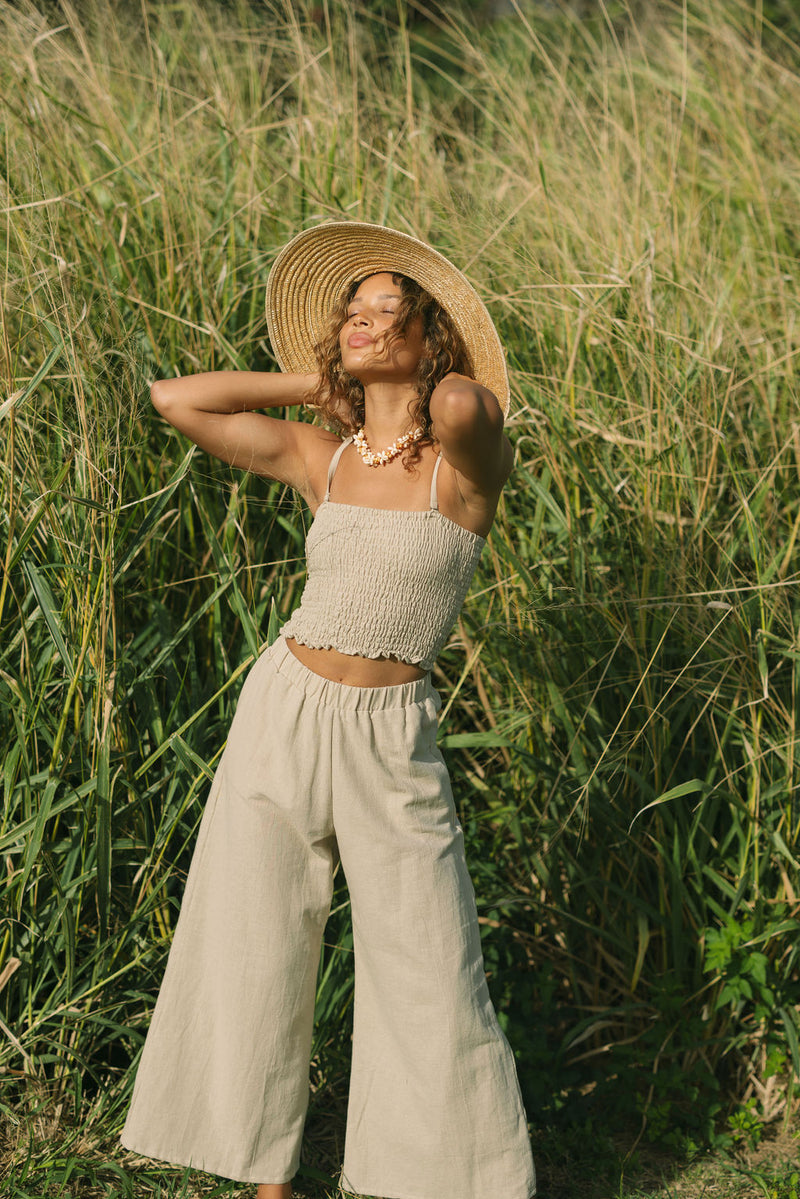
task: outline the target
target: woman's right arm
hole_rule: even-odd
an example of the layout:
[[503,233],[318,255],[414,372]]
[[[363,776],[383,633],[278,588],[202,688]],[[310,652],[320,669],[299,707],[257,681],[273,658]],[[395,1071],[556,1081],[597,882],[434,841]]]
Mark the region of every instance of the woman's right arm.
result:
[[320,452],[320,427],[301,422],[270,417],[254,409],[300,405],[310,396],[318,382],[318,375],[273,372],[216,371],[177,378],[158,380],[151,385],[151,401],[162,416],[201,448],[233,466],[287,483],[305,495],[308,491],[309,459]]

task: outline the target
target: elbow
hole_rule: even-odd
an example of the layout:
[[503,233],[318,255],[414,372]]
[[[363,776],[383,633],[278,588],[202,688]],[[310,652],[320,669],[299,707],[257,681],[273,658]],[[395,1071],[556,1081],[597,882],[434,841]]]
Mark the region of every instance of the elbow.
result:
[[150,395],[152,404],[159,412],[163,414],[169,403],[168,397],[169,393],[169,380],[159,379],[152,382],[150,386]]

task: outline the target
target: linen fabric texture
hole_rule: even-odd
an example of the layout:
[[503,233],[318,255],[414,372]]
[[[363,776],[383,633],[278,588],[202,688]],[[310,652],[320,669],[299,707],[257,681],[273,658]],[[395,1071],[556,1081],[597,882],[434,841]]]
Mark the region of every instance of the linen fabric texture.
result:
[[390,657],[431,670],[461,608],[486,540],[443,515],[438,508],[437,477],[442,455],[438,455],[432,476],[429,509],[414,511],[390,510],[330,501],[331,482],[342,453],[354,439],[349,436],[336,451],[329,466],[327,489],[306,536],[307,578],[300,604],[282,630],[285,635],[313,648],[334,648],[345,654],[374,658]]
[[139,1067],[121,1144],[141,1154],[247,1182],[287,1182],[297,1171],[309,1094],[309,1068],[316,981],[322,935],[330,909],[334,869],[341,861],[352,902],[355,984],[352,1066],[341,1189],[387,1199],[529,1199],[536,1187],[525,1114],[512,1053],[497,1021],[486,984],[475,901],[446,767],[436,744],[439,698],[428,677],[403,685],[363,688],[331,682],[304,667],[279,637],[248,673],[203,816],[168,963]]

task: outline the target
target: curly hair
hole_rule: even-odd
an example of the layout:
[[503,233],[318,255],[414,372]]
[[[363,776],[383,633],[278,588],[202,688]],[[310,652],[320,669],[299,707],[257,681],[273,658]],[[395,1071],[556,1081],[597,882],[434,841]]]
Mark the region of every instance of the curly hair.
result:
[[[392,273],[392,280],[401,291],[401,299],[385,343],[388,354],[396,342],[404,339],[411,323],[421,318],[423,335],[423,353],[417,368],[417,396],[408,409],[412,424],[423,428],[423,437],[409,445],[401,458],[405,469],[411,471],[421,455],[421,447],[434,442],[429,406],[434,387],[451,371],[473,378],[473,368],[467,348],[451,317],[438,301],[412,279],[400,273]],[[339,432],[353,433],[365,423],[364,387],[359,380],[343,370],[339,334],[348,317],[348,307],[366,277],[354,282],[343,294],[332,312],[324,335],[314,348],[321,380],[307,403]]]

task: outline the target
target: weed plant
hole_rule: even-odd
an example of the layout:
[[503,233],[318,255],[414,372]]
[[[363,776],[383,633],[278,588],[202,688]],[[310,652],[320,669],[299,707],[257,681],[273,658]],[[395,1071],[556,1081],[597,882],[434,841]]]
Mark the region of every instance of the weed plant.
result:
[[[1,3],[4,215],[0,733],[4,745],[0,965],[3,1159],[18,1171],[115,1143],[172,935],[202,806],[245,671],[299,600],[307,513],[286,489],[217,464],[164,425],[147,404],[149,379],[215,368],[275,369],[262,315],[265,279],[277,249],[298,229],[330,217],[386,222],[431,241],[467,272],[487,300],[508,350],[516,465],[470,597],[433,679],[443,695],[442,730],[478,900],[490,988],[515,1054],[534,1126],[629,1129],[627,1148],[648,1139],[689,1150],[721,1136],[768,1136],[790,1113],[799,1064],[798,744],[800,459],[797,386],[800,153],[798,50],[785,8],[748,0],[696,0],[642,7],[522,5],[495,21],[358,2],[105,5]],[[344,881],[339,877],[320,967],[307,1179],[334,1169],[347,1075],[353,958]]]

